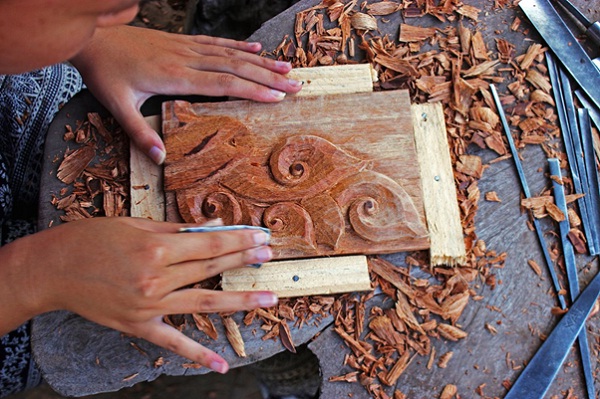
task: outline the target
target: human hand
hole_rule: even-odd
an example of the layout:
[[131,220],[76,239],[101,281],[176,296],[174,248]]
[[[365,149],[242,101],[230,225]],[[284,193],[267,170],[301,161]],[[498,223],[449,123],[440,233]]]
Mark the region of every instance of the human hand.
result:
[[162,321],[163,315],[214,312],[226,312],[273,306],[278,300],[272,292],[227,292],[190,288],[192,284],[239,266],[268,261],[273,254],[266,244],[267,236],[264,232],[252,230],[178,234],[179,224],[132,218],[95,218],[63,224],[18,240],[6,246],[10,250],[2,261],[13,259],[10,254],[18,255],[19,261],[11,277],[11,286],[17,287],[12,302],[26,306],[30,315],[58,309],[66,309],[105,326],[145,339],[222,374],[228,370],[227,362],[221,357]]
[[265,102],[276,102],[282,100],[286,93],[295,93],[301,89],[301,83],[284,77],[291,69],[290,63],[271,60],[254,54],[260,50],[260,43],[249,43],[205,36],[186,36],[127,26],[99,28],[88,46],[71,60],[81,73],[89,89],[108,109],[130,136],[137,146],[159,164],[164,161],[165,151],[162,141],[157,133],[147,125],[139,110],[143,103],[153,95],[188,95],[231,96]]

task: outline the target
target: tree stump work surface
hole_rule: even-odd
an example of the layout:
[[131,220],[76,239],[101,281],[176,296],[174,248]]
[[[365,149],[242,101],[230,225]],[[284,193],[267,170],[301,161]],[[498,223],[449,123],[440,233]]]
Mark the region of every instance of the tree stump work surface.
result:
[[[531,259],[544,266],[543,259],[535,234],[526,227],[527,215],[520,211],[520,187],[512,160],[508,159],[501,162],[490,164],[479,183],[480,192],[495,191],[502,202],[485,202],[482,198],[476,220],[478,236],[486,242],[489,249],[507,253],[505,268],[495,270],[498,283],[493,291],[484,284],[474,284],[473,289],[484,298],[471,302],[457,322],[469,334],[465,339],[455,342],[438,339],[432,341],[438,355],[452,350],[454,355],[445,369],[434,364],[431,370],[426,369],[427,358],[415,358],[394,386],[385,390],[392,393],[395,387],[411,398],[437,398],[446,384],[455,384],[463,398],[481,397],[477,389],[487,397],[503,397],[507,391],[502,382],[514,380],[542,342],[540,336],[549,333],[559,318],[549,312],[556,304],[547,270],[542,266],[542,276],[535,275],[526,262]],[[96,325],[66,312],[55,312],[38,317],[33,324],[33,351],[46,379],[53,388],[63,395],[78,396],[119,389],[146,380],[153,380],[161,374],[177,375],[205,373],[204,369],[186,369],[181,366],[188,361],[145,342]],[[358,383],[328,382],[330,377],[344,374],[352,370],[343,366],[344,354],[350,351],[330,327],[331,318],[325,318],[317,325],[309,323],[299,330],[293,328],[292,335],[297,345],[311,340],[320,330],[324,331],[308,345],[320,359],[322,375],[321,398],[369,398],[367,392]],[[92,99],[80,96],[64,107],[54,123],[47,141],[45,181],[42,191],[48,196],[41,198],[41,227],[46,228],[51,220],[58,220],[57,212],[48,208],[51,194],[61,189],[55,176],[56,160],[64,149],[62,138],[65,123],[73,123],[99,106]],[[539,40],[531,27],[526,35],[510,31],[510,24],[517,15],[527,25],[526,17],[515,8],[501,8],[491,11],[491,3],[474,0],[468,3],[484,10],[477,28],[482,31],[490,49],[494,46],[494,37],[502,36],[517,46],[515,54],[522,54],[529,44],[526,39]],[[238,358],[225,340],[211,341],[191,327],[184,331],[223,355],[236,366],[263,359],[284,349],[278,341],[263,341],[255,337],[251,327],[242,329],[248,355],[245,359]],[[265,24],[249,39],[262,42],[266,50],[274,49],[286,34],[293,35],[295,12],[318,4],[319,0],[307,0],[300,2]],[[585,397],[578,352],[573,349],[547,395],[563,397],[570,388],[577,397]],[[521,153],[528,182],[534,195],[549,187],[545,155],[538,147],[526,147]],[[587,323],[594,370],[598,373],[597,344],[600,339],[600,319],[595,315]],[[586,256],[578,256],[580,283],[584,288],[597,269]],[[397,14],[388,18],[389,22],[380,25],[383,34],[397,35],[401,17]],[[412,25],[444,27],[432,17],[409,19]],[[404,254],[384,255],[399,267],[405,267]],[[488,151],[469,150],[488,163],[496,157]],[[556,226],[544,222],[548,244],[552,242]],[[366,304],[386,307],[378,295]],[[221,338],[225,336],[219,320],[214,320]],[[165,364],[155,368],[154,361],[162,355]],[[496,329],[494,334],[485,328],[487,323]],[[142,351],[132,347],[136,344]]]

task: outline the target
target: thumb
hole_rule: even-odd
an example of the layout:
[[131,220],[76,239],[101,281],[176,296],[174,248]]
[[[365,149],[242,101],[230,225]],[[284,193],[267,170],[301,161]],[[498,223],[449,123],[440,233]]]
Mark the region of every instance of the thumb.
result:
[[158,166],[164,162],[166,155],[166,150],[163,142],[160,136],[149,124],[138,109],[132,103],[116,109],[113,115],[131,139],[132,143],[138,147],[142,152],[152,159]]

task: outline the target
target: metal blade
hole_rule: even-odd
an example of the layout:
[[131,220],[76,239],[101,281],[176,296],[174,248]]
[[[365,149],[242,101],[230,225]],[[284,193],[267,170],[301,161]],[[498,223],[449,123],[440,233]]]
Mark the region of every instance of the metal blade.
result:
[[580,86],[588,95],[595,104],[600,108],[600,85],[597,84],[600,78],[600,72],[593,63],[588,55],[570,31],[548,0],[522,0],[518,4],[546,42]]
[[581,331],[600,293],[600,273],[598,273],[559,322],[520,375],[504,399],[521,399],[525,398],[532,399],[542,399],[549,388],[567,356],[575,340]]
[[[573,302],[579,294],[579,287],[576,258],[573,246],[567,237],[570,230],[570,223],[567,216],[568,214],[567,204],[563,184],[556,180],[552,179],[555,203],[565,216],[564,220],[559,222],[560,239],[563,250],[563,253],[568,279],[570,297]],[[578,337],[578,342],[581,358],[581,363],[584,374],[587,396],[590,399],[596,399],[594,381],[592,369],[590,352],[586,329],[583,327]],[[562,180],[560,165],[559,159],[548,159],[550,174],[557,177]],[[591,161],[595,162],[595,158]]]
[[588,28],[591,24],[591,23],[587,18],[586,16],[581,13],[578,8],[577,8],[568,0],[555,0],[557,1],[580,23],[586,28]]

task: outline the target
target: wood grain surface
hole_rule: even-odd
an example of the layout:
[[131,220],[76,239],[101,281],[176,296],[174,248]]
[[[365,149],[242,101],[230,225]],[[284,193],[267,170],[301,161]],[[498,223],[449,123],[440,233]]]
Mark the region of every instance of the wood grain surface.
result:
[[419,169],[410,166],[418,165],[408,93],[404,91],[385,92],[293,98],[277,104],[264,104],[248,101],[191,104],[179,101],[164,103],[163,132],[168,155],[165,164],[165,191],[175,191],[177,204],[167,203],[167,220],[179,220],[178,212],[187,223],[203,223],[218,216],[228,224],[260,224],[271,229],[274,259],[281,259],[352,254],[372,254],[424,249],[429,247],[424,211]]

